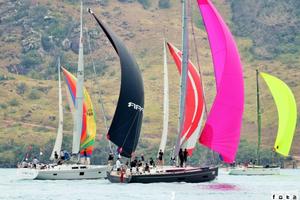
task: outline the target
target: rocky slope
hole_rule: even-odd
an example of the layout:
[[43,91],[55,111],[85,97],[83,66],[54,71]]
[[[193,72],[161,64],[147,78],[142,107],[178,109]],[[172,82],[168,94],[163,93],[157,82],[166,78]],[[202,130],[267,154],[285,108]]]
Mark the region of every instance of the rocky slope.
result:
[[[24,151],[31,145],[38,150],[49,152],[55,136],[57,121],[57,78],[56,59],[59,54],[63,65],[71,71],[75,72],[77,65],[78,37],[79,33],[79,3],[75,0],[28,0],[22,1],[14,0],[0,2],[0,146],[0,162],[14,162],[21,157]],[[300,15],[300,8],[298,0],[279,1],[257,0],[253,1],[239,0],[213,1],[235,35],[243,62],[246,94],[246,103],[243,127],[242,138],[256,142],[256,111],[255,68],[259,69],[277,76],[283,80],[292,88],[300,109],[300,86],[299,82],[300,74]],[[92,7],[95,13],[113,29],[122,39],[135,56],[142,70],[145,87],[145,115],[139,149],[147,149],[153,151],[157,148],[162,128],[162,102],[163,98],[162,63],[162,43],[164,35],[171,42],[180,47],[181,37],[180,4],[176,0],[171,1],[171,7],[166,9],[159,8],[159,1],[150,1],[149,6],[143,6],[144,1],[90,0],[84,1],[85,7]],[[118,59],[109,42],[86,11],[84,15],[85,37],[86,86],[92,95],[97,115],[99,140],[106,132],[100,107],[98,93],[102,94],[108,121],[112,118],[117,100],[119,88],[120,74]],[[212,63],[206,34],[196,5],[193,0],[193,20],[196,26],[195,33],[204,82],[207,102],[210,108],[215,93]],[[263,143],[266,148],[271,148],[273,143],[276,132],[277,121],[275,104],[265,84],[261,80],[262,90],[263,120]],[[177,129],[179,77],[171,57],[169,61],[170,85],[170,136],[169,149],[173,143]],[[69,141],[72,126],[68,106],[65,106],[65,130]],[[292,150],[292,155],[299,155],[300,149],[300,128],[297,128],[295,141]],[[191,35],[191,59],[196,63],[195,47]],[[92,60],[96,62],[97,78],[93,78],[92,67]],[[97,145],[97,150],[101,150],[106,141],[102,140]],[[87,45],[90,39],[91,48]]]

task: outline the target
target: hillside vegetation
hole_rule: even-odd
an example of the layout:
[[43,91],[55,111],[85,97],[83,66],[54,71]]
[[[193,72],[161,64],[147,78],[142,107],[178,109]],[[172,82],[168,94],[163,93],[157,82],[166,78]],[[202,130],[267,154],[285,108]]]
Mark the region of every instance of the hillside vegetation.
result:
[[[60,56],[62,65],[74,73],[77,69],[79,28],[79,12],[80,6],[78,0],[9,0],[0,2],[0,150],[0,166],[13,166],[28,151],[35,154],[40,151],[44,152],[46,161],[54,142],[58,120],[57,57]],[[254,146],[257,139],[256,122],[256,95],[255,68],[271,73],[286,82],[294,92],[300,110],[300,4],[299,0],[252,0],[226,0],[220,1],[212,0],[234,34],[241,54],[244,70],[246,97],[242,135],[243,143],[243,156],[248,146]],[[156,153],[162,129],[163,79],[162,66],[162,48],[164,36],[180,49],[181,43],[181,8],[178,0],[85,0],[84,4],[85,8],[89,7],[120,36],[126,45],[134,55],[142,71],[145,89],[145,111],[141,137],[137,153],[148,151],[153,157]],[[120,75],[119,60],[108,40],[89,14],[84,11],[84,44],[86,87],[91,94],[97,116],[98,134],[94,160],[99,163],[105,160],[107,148],[106,131],[99,102],[99,95],[101,93],[109,125],[113,115],[119,93]],[[193,20],[195,27],[195,33],[203,78],[208,109],[211,105],[215,95],[214,76],[210,51],[206,33],[196,3],[192,1]],[[263,119],[263,146],[267,149],[272,149],[277,128],[276,107],[268,89],[261,80]],[[169,56],[170,94],[170,117],[168,149],[171,150],[177,134],[179,75],[173,62]],[[67,102],[64,97],[65,110],[64,121],[65,139],[64,148],[70,149],[72,126],[72,120]],[[298,125],[291,155],[300,155],[300,124]],[[196,63],[195,46],[190,30],[191,43],[190,48],[191,59]],[[202,162],[205,149],[200,149],[196,157],[201,155]],[[97,78],[93,73],[93,60],[96,64]]]

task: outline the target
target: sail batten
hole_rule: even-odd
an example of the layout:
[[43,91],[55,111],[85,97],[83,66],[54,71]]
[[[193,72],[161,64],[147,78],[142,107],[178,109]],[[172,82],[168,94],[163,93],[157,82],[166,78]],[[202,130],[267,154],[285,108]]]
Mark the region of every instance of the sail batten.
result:
[[111,125],[107,134],[108,139],[118,146],[119,153],[126,157],[131,157],[131,155],[135,150],[139,139],[142,123],[144,104],[144,89],[142,77],[137,63],[132,55],[127,49],[121,40],[116,36],[114,32],[109,29],[102,21],[98,19],[94,13],[89,9],[90,14],[92,14],[94,18],[105,34],[114,48],[120,59],[121,71],[121,83],[119,97],[117,105],[113,119]]
[[234,161],[236,153],[238,148],[242,123],[242,118],[244,107],[244,88],[242,66],[237,48],[234,39],[227,26],[210,0],[198,0],[198,4],[203,20],[207,32],[212,54],[215,73],[216,85],[217,93],[199,140],[200,143],[217,152],[220,154],[224,162],[230,163]]
[[278,114],[278,128],[276,140],[274,146],[274,151],[284,156],[288,156],[290,151],[296,126],[297,120],[297,108],[296,101],[292,92],[288,85],[276,77],[273,76],[266,73],[260,73],[264,80],[267,84],[271,92],[275,102],[277,108]]

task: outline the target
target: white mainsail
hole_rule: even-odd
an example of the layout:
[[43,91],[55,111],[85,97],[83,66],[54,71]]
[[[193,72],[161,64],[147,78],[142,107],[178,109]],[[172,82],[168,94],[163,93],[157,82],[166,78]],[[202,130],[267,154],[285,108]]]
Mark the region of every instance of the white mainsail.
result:
[[83,34],[82,21],[83,5],[81,0],[80,26],[80,30],[79,49],[78,68],[77,73],[76,94],[75,106],[76,112],[76,122],[74,125],[73,133],[73,137],[72,154],[74,155],[78,155],[80,150],[80,141],[82,128],[82,124],[83,104],[83,94],[84,74],[84,69],[83,48]]
[[163,153],[165,150],[167,139],[168,130],[169,112],[169,94],[168,77],[168,73],[167,58],[166,47],[166,43],[164,39],[163,51],[164,55],[164,95],[163,114],[163,130],[161,138],[160,146],[159,147],[159,152],[161,149]]
[[50,158],[50,160],[54,160],[54,155],[56,151],[59,156],[59,152],[60,154],[63,138],[63,112],[62,95],[61,81],[60,70],[60,58],[58,58],[58,85],[59,103],[59,120],[57,134],[55,144],[52,152]]

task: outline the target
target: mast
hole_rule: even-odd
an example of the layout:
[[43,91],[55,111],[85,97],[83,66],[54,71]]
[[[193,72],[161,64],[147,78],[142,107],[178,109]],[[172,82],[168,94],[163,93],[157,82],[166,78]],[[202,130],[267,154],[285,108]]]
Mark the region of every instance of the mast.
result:
[[164,116],[163,117],[163,130],[162,134],[161,141],[158,152],[158,154],[161,149],[163,153],[164,152],[167,140],[168,129],[169,113],[169,96],[168,77],[168,72],[167,59],[166,46],[166,42],[164,38],[163,52],[164,54],[164,102],[163,107],[164,105],[163,112]]
[[83,104],[83,94],[84,74],[84,69],[83,48],[83,36],[82,19],[83,5],[81,0],[80,22],[80,32],[79,47],[79,51],[78,66],[77,73],[76,94],[75,106],[76,112],[76,122],[74,125],[72,153],[75,156],[79,154],[80,148],[80,141],[82,128],[82,124]]
[[173,156],[177,156],[181,145],[181,138],[180,136],[183,129],[184,120],[185,108],[186,91],[186,87],[188,71],[188,22],[187,9],[187,5],[186,0],[182,0],[182,50],[183,48],[182,55],[182,61],[181,66],[182,64],[182,70],[180,84],[180,97],[179,118],[179,131],[177,140],[174,153],[175,155]]
[[50,158],[50,160],[54,160],[54,155],[56,151],[59,156],[59,154],[61,150],[62,143],[63,137],[63,112],[62,95],[61,79],[60,72],[60,57],[58,57],[58,62],[57,66],[58,70],[58,85],[59,103],[59,120],[57,134],[55,144],[52,152]]
[[259,82],[259,78],[258,80],[259,72],[257,68],[256,70],[256,78],[257,94],[257,118],[258,130],[258,134],[257,151],[257,161],[259,165],[260,163],[260,154],[261,138],[261,116],[260,101],[260,97]]

